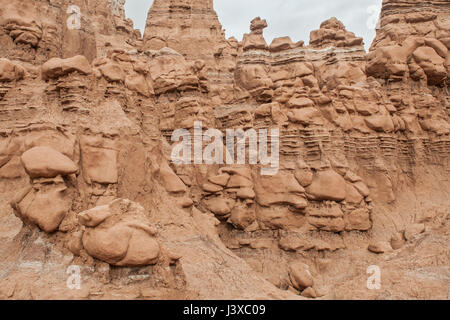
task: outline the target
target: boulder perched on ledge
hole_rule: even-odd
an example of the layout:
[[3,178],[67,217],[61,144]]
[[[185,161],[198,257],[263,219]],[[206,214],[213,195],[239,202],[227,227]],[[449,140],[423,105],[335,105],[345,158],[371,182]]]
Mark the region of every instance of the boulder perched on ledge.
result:
[[16,210],[17,215],[24,221],[37,225],[43,232],[52,233],[58,229],[62,221],[66,216],[70,209],[72,200],[68,197],[67,188],[63,180],[60,176],[52,179],[45,179],[35,182],[33,186],[28,186],[17,193],[10,203],[12,207]]
[[92,70],[88,60],[83,56],[79,55],[67,59],[53,58],[48,61],[42,65],[42,78],[45,80],[57,78],[68,74],[73,72],[77,72],[85,75],[90,74]]
[[35,147],[23,153],[21,159],[26,171],[31,178],[53,178],[59,175],[68,175],[78,172],[78,167],[71,159],[59,152],[49,147]]

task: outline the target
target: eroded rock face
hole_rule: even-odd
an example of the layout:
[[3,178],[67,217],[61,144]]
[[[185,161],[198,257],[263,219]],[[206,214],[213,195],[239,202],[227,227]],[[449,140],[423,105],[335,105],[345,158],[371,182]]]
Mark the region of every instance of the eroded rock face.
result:
[[323,172],[319,172],[313,179],[312,183],[307,189],[309,197],[313,200],[328,200],[341,201],[345,199],[346,195],[346,189],[345,182],[344,178],[337,173],[332,170],[328,170]]
[[155,0],[149,12],[144,37],[144,48],[147,50],[158,50],[165,47],[169,47],[182,54],[186,54],[197,59],[212,59],[212,56],[218,43],[225,40],[224,33],[216,13],[213,8],[213,0],[192,0],[188,1],[184,0]]
[[[268,45],[263,34],[268,22],[262,17],[250,21],[250,30],[241,41],[225,38],[211,0],[185,0],[155,1],[150,11],[143,40],[123,14],[123,1],[37,1],[24,3],[13,0],[0,5],[0,240],[6,244],[0,250],[0,298],[56,298],[98,298],[101,291],[102,298],[254,298],[380,298],[375,291],[361,290],[367,282],[367,260],[383,269],[383,287],[396,298],[447,298],[447,288],[442,279],[448,265],[448,246],[449,104],[448,88],[450,26],[448,1],[384,1],[377,36],[368,54],[361,39],[333,17],[313,31],[308,45],[281,36]],[[171,164],[172,134],[177,128],[193,134],[195,121],[202,121],[203,129],[279,129],[279,169],[274,176],[261,176],[260,165]],[[82,265],[87,285],[76,295],[66,290],[66,266]],[[66,25],[68,4],[77,5],[84,16],[80,29],[70,29]],[[431,268],[440,276],[417,276],[417,267]],[[17,287],[21,289],[4,292],[1,288]],[[23,276],[32,277],[33,281],[21,282]],[[33,267],[24,275],[23,265]],[[418,293],[409,291],[412,284]]]
[[157,232],[149,224],[146,220],[144,209],[140,205],[127,200],[118,199],[109,204],[97,207],[80,213],[78,216],[80,223],[86,227],[82,238],[82,242],[85,249],[90,255],[98,259],[113,265],[122,266],[143,266],[156,263],[160,254],[160,248],[159,244],[155,238]]

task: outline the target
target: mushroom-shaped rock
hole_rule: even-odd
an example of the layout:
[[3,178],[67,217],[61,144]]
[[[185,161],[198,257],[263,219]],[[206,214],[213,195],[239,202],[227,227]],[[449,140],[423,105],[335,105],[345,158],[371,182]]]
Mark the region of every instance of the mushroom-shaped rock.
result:
[[59,175],[67,175],[75,173],[78,171],[78,167],[71,159],[59,152],[49,147],[42,146],[40,147],[35,147],[25,152],[21,157],[22,164],[24,165],[26,171],[31,178],[53,178]]
[[158,241],[155,239],[156,231],[150,227],[145,214],[145,209],[140,205],[129,200],[117,199],[107,205],[94,208],[83,212],[78,215],[79,222],[87,228],[82,237],[83,246],[87,253],[93,257],[112,265],[129,267],[150,265],[156,263],[160,255],[160,247]]
[[79,55],[67,59],[53,58],[48,61],[42,65],[42,76],[44,80],[56,78],[66,75],[73,72],[77,72],[85,75],[90,74],[92,70],[88,60],[83,56]]

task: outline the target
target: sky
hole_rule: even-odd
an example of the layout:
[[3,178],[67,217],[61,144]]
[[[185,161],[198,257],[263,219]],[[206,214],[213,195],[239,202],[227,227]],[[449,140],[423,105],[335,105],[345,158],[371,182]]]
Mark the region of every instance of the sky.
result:
[[[264,31],[264,36],[268,45],[275,37],[290,36],[294,42],[301,40],[308,44],[310,32],[319,28],[322,22],[334,16],[343,22],[348,31],[354,32],[356,36],[363,37],[367,49],[375,36],[375,27],[378,20],[382,0],[214,0],[214,8],[226,33],[227,38],[233,36],[241,40],[244,33],[248,33],[251,20],[258,16],[268,21],[268,27]],[[148,11],[154,0],[127,0],[125,6],[126,16],[134,21],[135,28],[140,29],[143,35]]]

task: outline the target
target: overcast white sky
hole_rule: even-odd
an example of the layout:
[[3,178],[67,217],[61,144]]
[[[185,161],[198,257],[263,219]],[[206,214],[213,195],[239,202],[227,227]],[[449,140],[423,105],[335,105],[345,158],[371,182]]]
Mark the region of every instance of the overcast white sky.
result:
[[[375,26],[378,18],[382,0],[214,0],[214,6],[224,29],[227,37],[235,36],[238,40],[242,40],[242,35],[249,32],[250,21],[258,16],[267,20],[269,26],[264,31],[265,40],[270,44],[273,38],[289,35],[294,42],[304,40],[306,45],[309,41],[309,35],[310,31],[318,29],[322,21],[334,16],[343,22],[348,30],[364,38],[367,49],[375,36]],[[135,27],[144,31],[147,14],[153,0],[127,0],[125,7],[127,17],[134,21]]]

